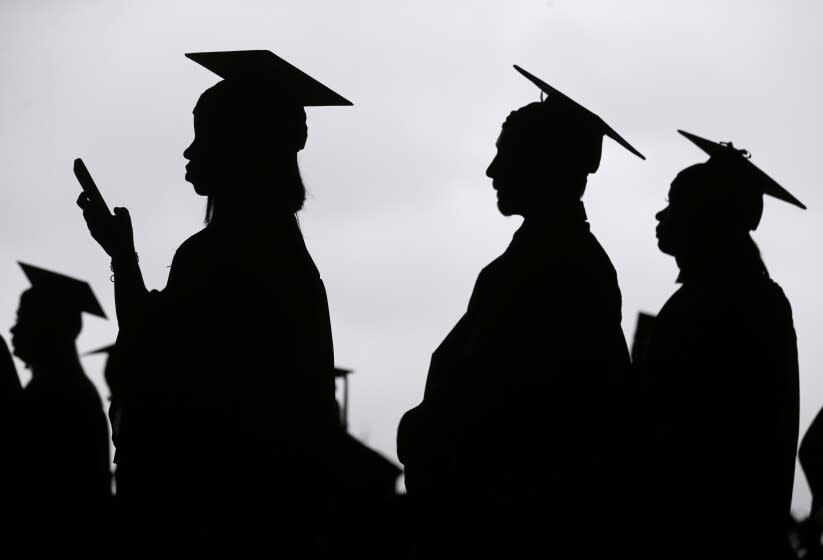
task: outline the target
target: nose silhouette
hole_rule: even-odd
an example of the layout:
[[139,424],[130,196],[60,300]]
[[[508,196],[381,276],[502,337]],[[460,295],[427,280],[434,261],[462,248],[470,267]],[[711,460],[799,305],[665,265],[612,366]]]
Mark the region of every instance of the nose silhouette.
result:
[[665,217],[669,209],[668,206],[656,213],[655,217],[658,221],[662,221]]
[[486,171],[486,176],[493,179],[494,177],[495,170],[497,166],[497,162],[498,158],[499,157],[495,156],[489,165]]

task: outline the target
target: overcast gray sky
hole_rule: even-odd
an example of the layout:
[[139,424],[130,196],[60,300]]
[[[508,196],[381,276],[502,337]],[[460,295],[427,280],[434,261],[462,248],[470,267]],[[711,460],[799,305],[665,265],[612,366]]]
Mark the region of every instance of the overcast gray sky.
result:
[[[823,403],[823,346],[818,342],[823,315],[820,296],[823,196],[817,191],[823,118],[820,109],[823,4],[810,0],[532,0],[466,1],[304,0],[286,2],[3,0],[0,4],[0,275],[0,333],[7,337],[20,293],[28,285],[15,263],[21,260],[89,280],[111,317],[115,314],[107,258],[90,238],[75,203],[78,188],[71,171],[72,159],[82,155],[110,205],[130,207],[142,268],[149,286],[163,288],[175,247],[202,226],[204,203],[184,180],[183,151],[192,138],[191,111],[200,93],[217,79],[182,55],[189,51],[268,48],[354,101],[355,107],[308,109],[309,139],[300,161],[310,197],[300,218],[308,244],[328,289],[338,365],[356,369],[351,381],[351,431],[393,458],[397,420],[421,398],[430,354],[465,309],[477,272],[506,247],[520,220],[499,216],[486,170],[501,123],[510,111],[538,98],[538,91],[510,68],[516,62],[600,114],[649,159],[644,163],[606,139],[600,172],[591,177],[585,198],[592,227],[616,265],[624,297],[624,331],[630,341],[639,309],[656,313],[675,288],[676,264],[655,248],[653,215],[663,206],[669,183],[679,169],[706,158],[674,132],[679,128],[749,149],[758,164],[810,207],[806,212],[769,199],[756,237],[772,274],[793,302],[801,365],[801,432]],[[113,341],[117,324],[88,317],[78,346],[84,351]],[[808,510],[808,490],[798,470],[795,511]],[[102,357],[89,357],[83,363],[101,389]]]

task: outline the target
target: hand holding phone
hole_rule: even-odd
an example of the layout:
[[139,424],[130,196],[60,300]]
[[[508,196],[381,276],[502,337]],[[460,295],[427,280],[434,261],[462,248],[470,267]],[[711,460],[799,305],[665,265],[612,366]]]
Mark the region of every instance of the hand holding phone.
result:
[[88,197],[92,205],[99,211],[104,211],[108,215],[112,214],[90,174],[81,158],[74,159],[73,171],[84,192]]
[[113,215],[81,159],[77,158],[74,162],[74,172],[83,190],[77,201],[78,206],[83,209],[83,215],[91,235],[111,258],[122,257],[130,257],[134,255],[134,243],[132,225],[127,208],[116,208]]

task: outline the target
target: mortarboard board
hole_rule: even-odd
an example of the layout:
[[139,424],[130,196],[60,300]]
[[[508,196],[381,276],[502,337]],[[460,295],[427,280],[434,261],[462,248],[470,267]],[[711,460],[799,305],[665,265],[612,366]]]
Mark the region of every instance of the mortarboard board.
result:
[[805,205],[787,191],[751,162],[747,151],[735,148],[731,142],[725,143],[715,142],[681,130],[677,131],[710,156],[710,161],[722,161],[733,166],[738,166],[733,171],[736,176],[740,176],[742,183],[756,189],[762,194],[766,194],[806,210]]
[[243,51],[228,51],[187,53],[185,56],[226,80],[246,83],[251,87],[259,88],[283,98],[289,99],[301,106],[352,106],[351,102],[318,81],[268,50],[245,50]]
[[340,378],[343,380],[343,400],[341,412],[341,424],[345,431],[348,427],[348,404],[349,398],[348,381],[348,377],[354,370],[337,367],[335,366],[333,369],[335,379]]
[[608,136],[629,151],[642,159],[647,159],[641,153],[632,146],[601,118],[545,82],[515,64],[514,69],[538,87],[547,96],[546,102],[562,106],[564,112],[568,114],[570,118],[576,120],[602,135]]
[[103,373],[105,381],[108,386],[111,393],[110,400],[114,398],[120,393],[123,365],[120,361],[116,362],[117,356],[114,351],[117,347],[116,342],[84,353],[83,356],[98,355],[105,354],[107,357],[105,368]]
[[88,283],[61,274],[24,263],[18,262],[24,273],[30,282],[34,292],[44,294],[58,302],[63,308],[78,312],[86,312],[103,318],[107,318],[102,308]]
[[101,347],[86,352],[82,355],[85,356],[103,354],[110,354],[115,348],[117,344],[112,344]]

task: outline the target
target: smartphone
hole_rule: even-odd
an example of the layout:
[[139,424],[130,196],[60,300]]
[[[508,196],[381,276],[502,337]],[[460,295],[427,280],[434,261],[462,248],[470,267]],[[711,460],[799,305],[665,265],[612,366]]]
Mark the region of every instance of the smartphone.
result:
[[73,171],[83,190],[89,197],[93,205],[97,206],[100,210],[105,210],[107,214],[111,215],[111,211],[99,191],[96,185],[81,158],[74,159]]

